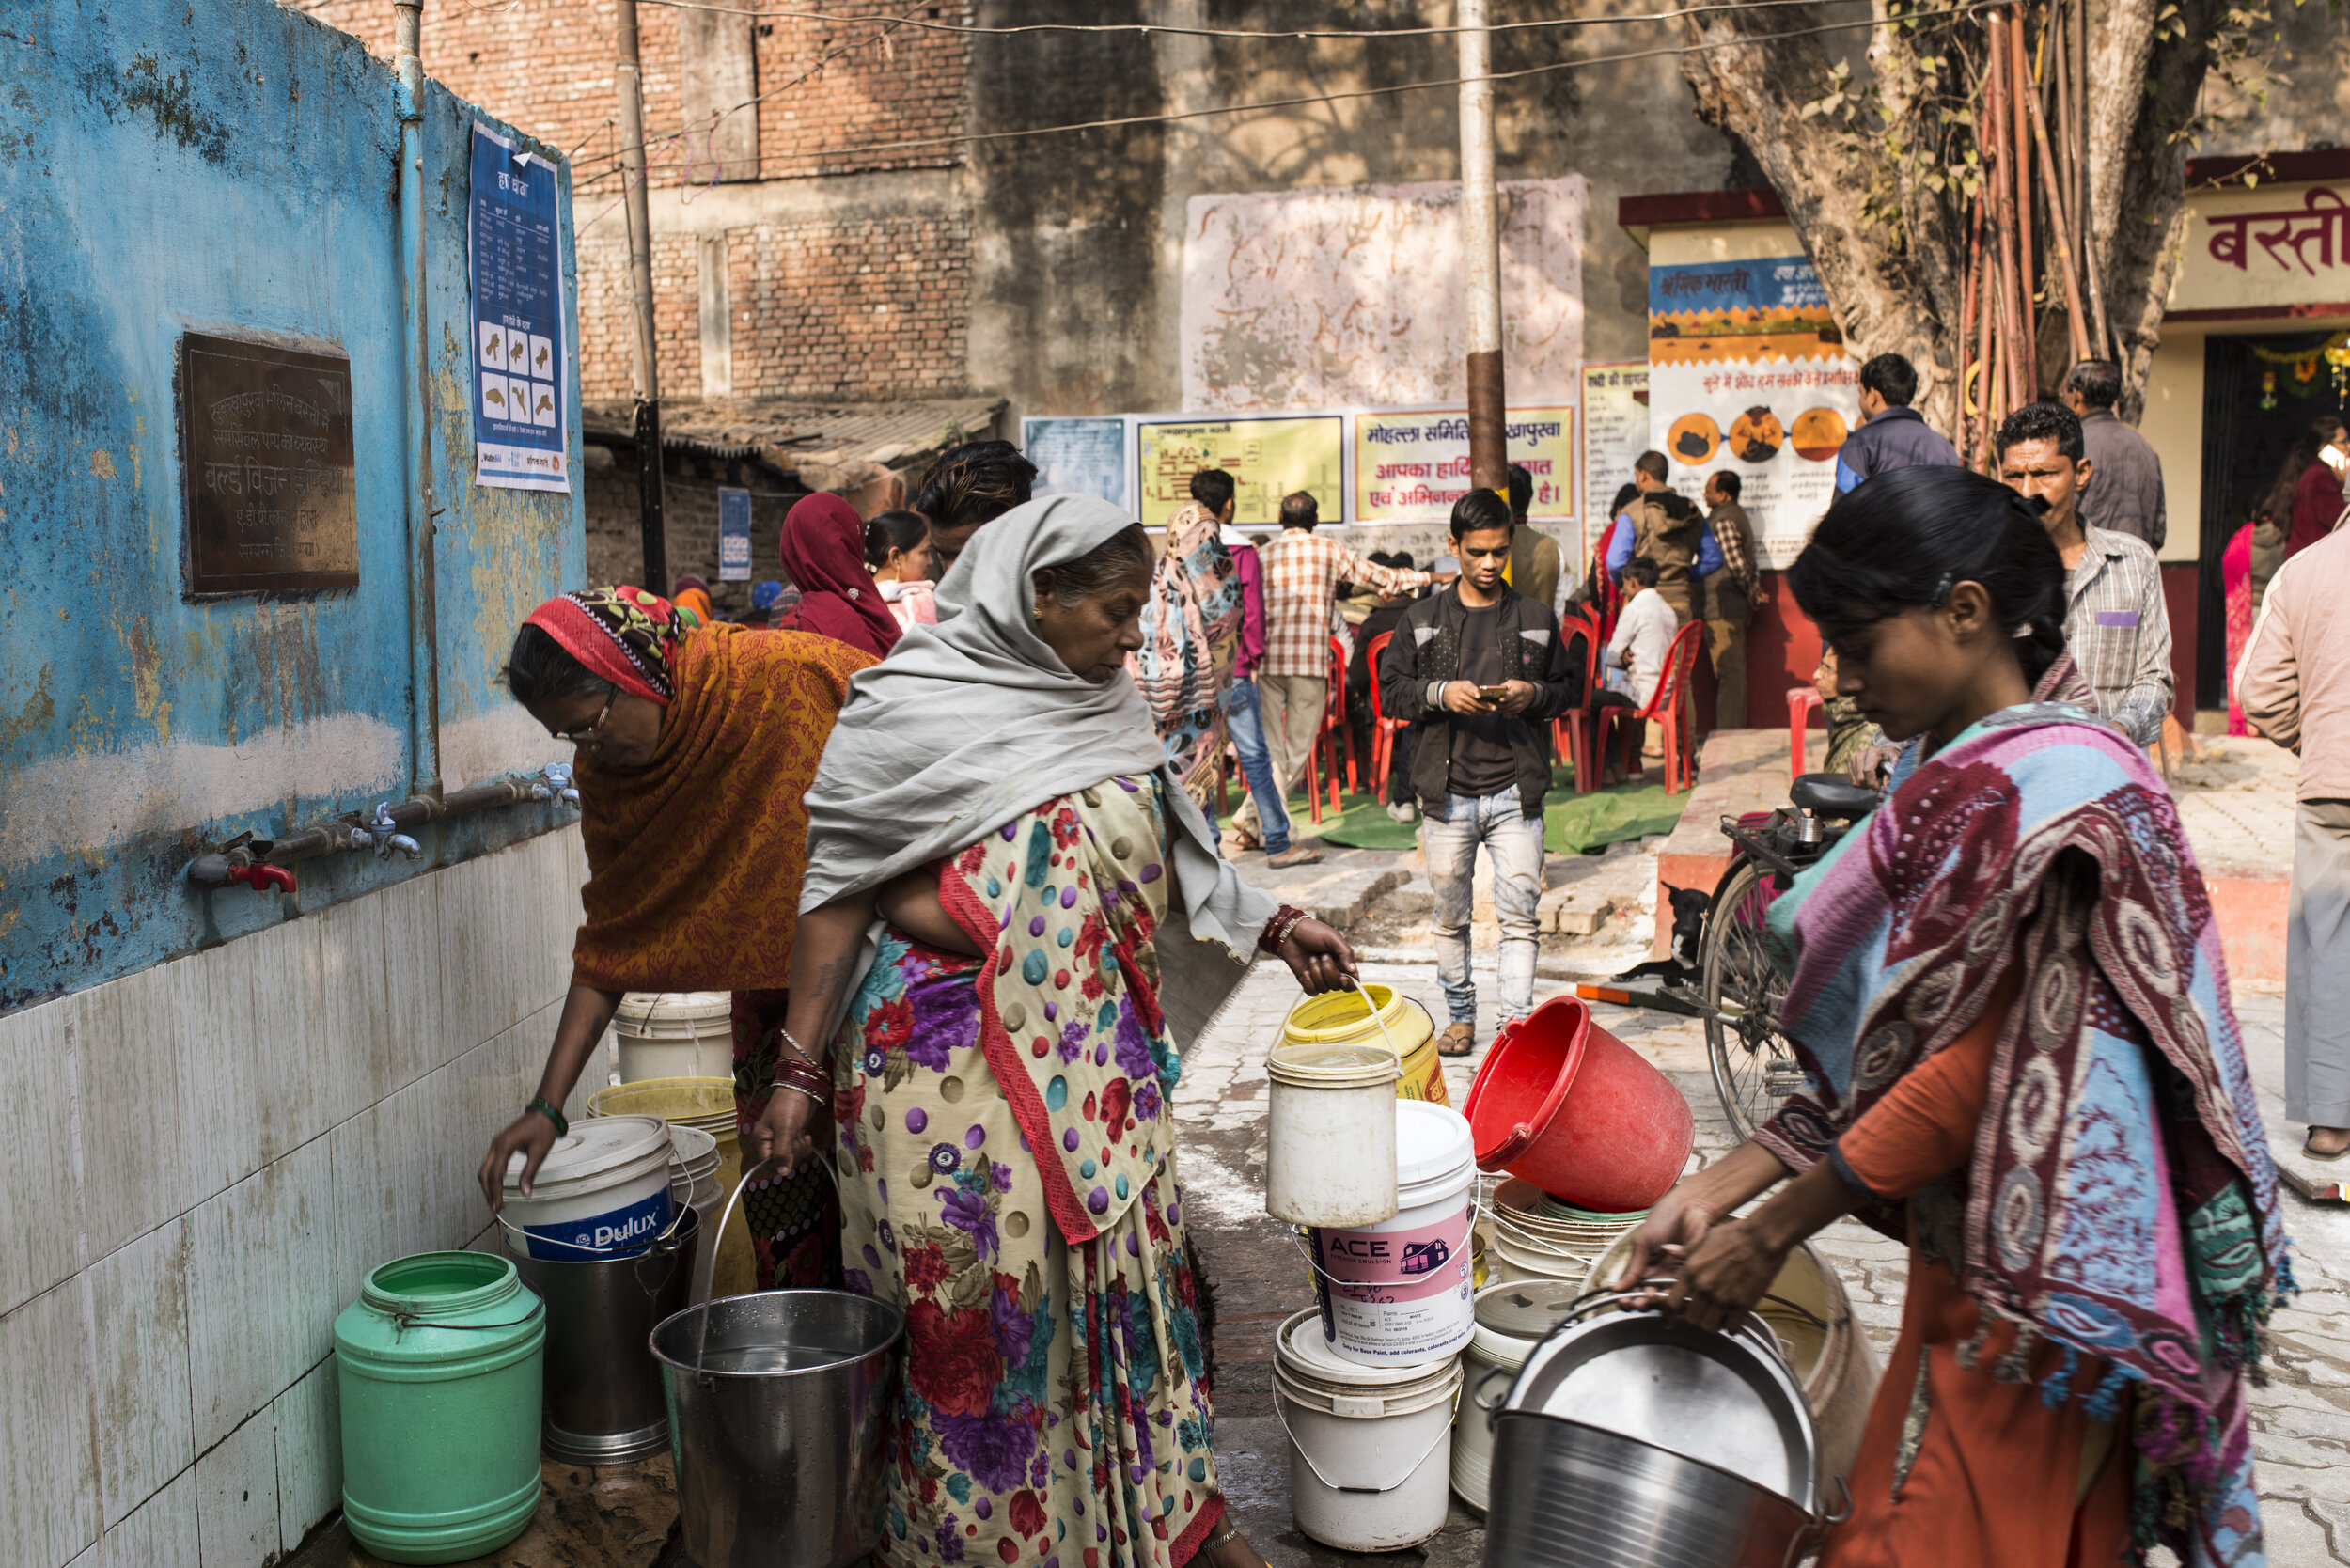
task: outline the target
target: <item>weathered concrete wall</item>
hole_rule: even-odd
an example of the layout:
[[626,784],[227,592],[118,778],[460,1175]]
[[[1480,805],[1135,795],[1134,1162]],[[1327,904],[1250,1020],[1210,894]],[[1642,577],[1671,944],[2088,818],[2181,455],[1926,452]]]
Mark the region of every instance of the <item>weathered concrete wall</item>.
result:
[[[349,855],[304,866],[299,895],[193,889],[181,875],[189,857],[244,829],[265,837],[407,791],[433,766],[412,745],[411,611],[394,81],[353,39],[261,0],[201,7],[43,0],[8,14],[21,39],[0,55],[14,133],[0,144],[0,541],[12,569],[0,630],[0,1011],[127,971],[416,872]],[[581,497],[474,488],[466,230],[468,109],[436,87],[425,102],[431,385],[426,389],[435,470],[440,774],[450,788],[557,755],[493,682],[514,627],[536,600],[580,575]],[[351,361],[360,585],[353,590],[188,602],[182,568],[185,497],[174,380],[180,337],[190,331],[332,349]],[[433,860],[454,860],[558,820],[530,809],[419,833]]]
[[[132,1563],[263,1568],[339,1506],[339,1443],[330,1325],[369,1267],[408,1252],[479,1241],[486,1217],[470,1178],[488,1137],[525,1101],[563,993],[583,863],[568,808],[521,807],[420,830],[421,864],[347,855],[303,864],[296,894],[191,887],[189,858],[244,829],[268,837],[405,792],[433,766],[415,735],[399,225],[395,78],[354,39],[269,0],[16,0],[0,22],[0,548],[10,572],[0,601],[0,1383],[1,1560],[39,1568]],[[434,450],[438,772],[450,788],[558,754],[493,682],[519,616],[583,571],[581,496],[474,490],[466,224],[471,109],[434,86],[423,98],[430,368],[420,407]],[[185,331],[334,350],[351,361],[359,582],[354,589],[191,603],[182,590],[184,493],[174,368]]]

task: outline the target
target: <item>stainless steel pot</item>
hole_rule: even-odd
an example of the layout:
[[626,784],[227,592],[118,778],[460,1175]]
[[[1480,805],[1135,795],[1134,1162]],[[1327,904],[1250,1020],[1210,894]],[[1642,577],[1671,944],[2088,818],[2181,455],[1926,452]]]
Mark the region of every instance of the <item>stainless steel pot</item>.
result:
[[659,1366],[647,1346],[652,1326],[687,1304],[699,1231],[698,1215],[687,1207],[670,1231],[647,1250],[629,1257],[566,1262],[518,1257],[515,1264],[525,1281],[545,1301],[547,1327],[543,1389],[542,1450],[556,1461],[588,1465],[618,1465],[658,1453],[668,1446],[669,1423]]
[[663,1365],[685,1551],[699,1568],[846,1568],[876,1545],[885,1495],[885,1438],[894,1402],[894,1356],[904,1324],[899,1309],[868,1297],[836,1291],[787,1290],[717,1299],[669,1317],[652,1331],[651,1351]]
[[1632,1309],[1633,1293],[1594,1293],[1534,1349],[1503,1400],[1471,1391],[1493,1420],[1493,1469],[1485,1561],[1500,1568],[1780,1568],[1815,1544],[1821,1529],[1816,1447],[1810,1413],[1767,1325],[1751,1317],[1725,1334],[1701,1330],[1654,1309]]

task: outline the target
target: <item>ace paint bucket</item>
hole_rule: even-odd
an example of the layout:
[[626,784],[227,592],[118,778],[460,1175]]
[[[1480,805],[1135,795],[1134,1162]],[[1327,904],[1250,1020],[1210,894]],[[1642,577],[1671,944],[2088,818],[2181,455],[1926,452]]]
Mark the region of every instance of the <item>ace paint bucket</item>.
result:
[[1447,1107],[1419,1101],[1397,1102],[1396,1213],[1391,1219],[1360,1228],[1315,1228],[1308,1231],[1325,1340],[1339,1358],[1368,1367],[1406,1366],[1449,1358],[1467,1344],[1473,1329],[1472,1201],[1477,1177],[1472,1133],[1465,1118]]

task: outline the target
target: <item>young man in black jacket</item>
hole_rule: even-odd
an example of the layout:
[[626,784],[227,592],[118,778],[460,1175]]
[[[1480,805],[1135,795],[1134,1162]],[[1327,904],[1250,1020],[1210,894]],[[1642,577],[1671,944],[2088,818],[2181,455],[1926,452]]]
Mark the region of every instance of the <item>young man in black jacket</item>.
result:
[[1472,491],[1452,509],[1450,528],[1461,574],[1456,584],[1408,608],[1383,654],[1378,674],[1384,712],[1412,723],[1411,783],[1424,818],[1421,839],[1433,889],[1439,971],[1450,1019],[1438,1046],[1444,1056],[1466,1056],[1475,1044],[1476,994],[1470,972],[1472,884],[1477,849],[1482,844],[1493,860],[1496,907],[1501,928],[1499,1022],[1506,1024],[1531,1012],[1537,951],[1536,914],[1543,879],[1543,801],[1550,776],[1543,729],[1570,704],[1581,674],[1561,640],[1552,609],[1514,591],[1502,578],[1511,552],[1512,520],[1507,502],[1491,491]]

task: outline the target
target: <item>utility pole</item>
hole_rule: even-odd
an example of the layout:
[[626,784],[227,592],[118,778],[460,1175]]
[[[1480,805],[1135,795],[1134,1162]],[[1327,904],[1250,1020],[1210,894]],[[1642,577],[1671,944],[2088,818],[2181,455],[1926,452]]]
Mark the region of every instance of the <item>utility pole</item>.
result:
[[1460,104],[1461,227],[1467,331],[1466,382],[1472,484],[1480,488],[1507,493],[1506,412],[1498,248],[1498,203],[1496,180],[1490,47],[1486,0],[1457,0]]
[[616,21],[618,61],[616,72],[629,232],[631,274],[635,323],[635,440],[639,467],[640,512],[645,589],[666,595],[669,587],[666,555],[658,381],[650,232],[650,209],[635,0],[618,0]]

